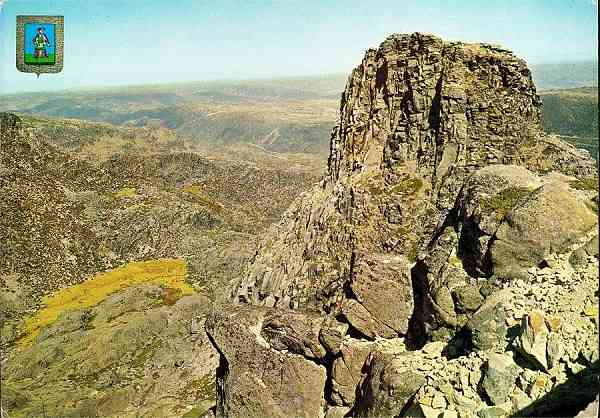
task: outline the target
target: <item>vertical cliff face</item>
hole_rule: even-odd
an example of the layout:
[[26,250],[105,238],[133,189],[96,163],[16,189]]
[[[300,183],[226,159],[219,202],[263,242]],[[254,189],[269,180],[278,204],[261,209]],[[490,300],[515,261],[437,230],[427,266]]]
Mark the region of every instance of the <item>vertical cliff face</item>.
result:
[[593,165],[574,150],[542,136],[539,119],[541,104],[525,62],[503,48],[482,44],[448,43],[433,35],[414,34],[389,36],[377,49],[368,50],[362,62],[351,74],[341,100],[339,122],[332,132],[327,176],[321,184],[299,198],[266,237],[232,297],[238,302],[297,309],[311,309],[343,317],[362,334],[370,337],[403,335],[407,333],[415,301],[411,272],[418,255],[424,251],[451,211],[464,181],[470,173],[491,164],[516,164],[538,171],[560,168],[565,157],[576,163],[562,166],[577,173],[592,173]]
[[386,39],[377,50],[372,49],[367,52],[361,65],[352,72],[341,102],[341,118],[331,141],[330,174],[335,180],[361,170],[367,165],[384,164],[388,172],[399,166],[414,161],[418,173],[441,184],[446,176],[494,163],[525,163],[527,156],[524,149],[535,145],[539,129],[540,102],[525,62],[504,49],[482,44],[447,43],[434,36],[415,33],[411,35],[393,35]]

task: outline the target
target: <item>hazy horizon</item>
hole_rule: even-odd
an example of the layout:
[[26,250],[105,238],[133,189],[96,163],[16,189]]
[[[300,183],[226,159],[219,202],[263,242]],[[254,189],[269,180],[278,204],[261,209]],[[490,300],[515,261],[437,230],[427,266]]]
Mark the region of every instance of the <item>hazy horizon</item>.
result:
[[[272,77],[230,78],[197,79],[170,81],[161,81],[141,83],[116,82],[115,84],[108,84],[86,85],[67,87],[60,87],[44,89],[40,85],[40,89],[0,92],[0,97],[19,96],[23,94],[43,94],[48,92],[61,93],[70,93],[101,92],[113,90],[148,88],[172,87],[183,86],[191,84],[220,84],[275,82],[281,81],[306,80],[314,79],[319,80],[336,77],[346,79],[354,67],[348,69],[348,73],[303,74],[296,74]],[[585,65],[587,64],[596,66],[595,74],[597,71],[598,61],[575,61],[571,62],[560,62],[536,64],[532,64],[534,76],[534,82],[539,90],[566,89],[570,88],[591,87],[598,87],[598,79],[591,83],[576,83],[572,86],[545,86],[536,81],[536,68],[555,65],[565,66],[572,65]]]
[[[597,3],[593,0],[510,0],[485,2],[450,0],[407,1],[403,5],[386,0],[374,7],[362,2],[270,1],[178,2],[176,9],[170,2],[133,0],[126,3],[107,0],[87,3],[85,8],[78,2],[70,0],[9,0],[4,2],[0,15],[0,94],[55,90],[70,90],[196,82],[290,78],[348,74],[360,61],[366,48],[377,47],[390,33],[419,31],[435,34],[449,40],[502,44],[533,65],[568,63],[597,63]],[[65,16],[65,66],[61,74],[41,76],[19,73],[15,67],[15,17],[20,14],[56,14]]]

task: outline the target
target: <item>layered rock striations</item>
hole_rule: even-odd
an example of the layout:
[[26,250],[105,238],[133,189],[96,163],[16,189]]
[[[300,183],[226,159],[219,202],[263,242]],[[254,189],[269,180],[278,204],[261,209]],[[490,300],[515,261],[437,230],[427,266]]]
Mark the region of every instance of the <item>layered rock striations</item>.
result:
[[[416,34],[391,35],[376,49],[368,50],[361,64],[351,73],[341,100],[339,122],[332,132],[327,176],[312,190],[300,196],[277,224],[269,230],[231,296],[236,304],[262,306],[229,308],[233,312],[257,309],[276,312],[292,310],[322,317],[343,342],[323,347],[327,354],[315,357],[302,352],[307,372],[315,362],[327,370],[326,383],[321,383],[328,416],[406,415],[417,392],[429,383],[426,370],[412,370],[406,358],[421,358],[423,344],[432,341],[440,347],[437,357],[452,359],[480,352],[472,367],[502,368],[516,356],[533,362],[526,336],[519,345],[510,339],[506,292],[515,291],[516,283],[531,283],[531,270],[549,267],[557,254],[565,257],[592,240],[597,223],[597,172],[593,161],[584,153],[542,133],[539,119],[541,103],[525,62],[505,49],[492,45],[446,42],[432,35]],[[247,354],[237,355],[230,350],[237,343],[219,338],[236,325],[220,316],[207,330],[222,354],[223,370],[230,370],[220,377],[224,402],[231,398],[237,373],[249,374]],[[479,400],[466,409],[470,413],[494,406],[504,394],[486,394],[479,381],[467,382],[464,389],[473,391]],[[278,386],[262,381],[266,392],[280,393]],[[266,342],[261,349],[279,352],[282,347]],[[597,259],[586,253],[584,265],[597,265]],[[222,415],[236,416],[236,410],[222,407]],[[297,335],[297,328],[283,327],[285,335]],[[551,367],[532,362],[546,374]],[[591,292],[583,297],[590,304],[596,297]],[[573,282],[575,270],[563,273]],[[505,357],[488,357],[495,352]],[[499,376],[491,372],[491,382]]]

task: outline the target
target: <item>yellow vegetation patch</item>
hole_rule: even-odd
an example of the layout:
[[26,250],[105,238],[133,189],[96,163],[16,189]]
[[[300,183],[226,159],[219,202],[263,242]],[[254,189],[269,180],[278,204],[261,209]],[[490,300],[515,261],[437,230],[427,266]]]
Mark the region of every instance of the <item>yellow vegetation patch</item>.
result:
[[221,203],[213,199],[198,185],[189,185],[182,188],[183,191],[192,195],[197,202],[217,213],[221,213],[224,207]]
[[114,194],[115,199],[116,198],[133,198],[137,196],[137,192],[135,188],[123,188]]
[[19,340],[19,345],[24,346],[30,345],[38,335],[41,329],[53,323],[64,312],[92,307],[103,301],[106,297],[113,293],[138,284],[148,284],[161,285],[170,289],[179,296],[194,294],[193,288],[186,282],[187,268],[185,261],[174,259],[161,259],[141,262],[133,262],[121,267],[109,271],[98,273],[84,282],[61,290],[52,295],[45,297],[42,302],[45,306],[37,311],[34,316],[25,321],[24,328],[25,336]]
[[448,262],[451,266],[462,268],[463,268],[463,264],[461,259],[455,255],[454,254],[449,257]]

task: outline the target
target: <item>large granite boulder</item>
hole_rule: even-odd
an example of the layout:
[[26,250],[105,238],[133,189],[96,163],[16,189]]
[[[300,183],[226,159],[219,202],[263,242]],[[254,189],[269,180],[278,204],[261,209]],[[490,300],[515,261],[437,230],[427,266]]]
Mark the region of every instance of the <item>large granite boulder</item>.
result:
[[508,304],[511,293],[506,290],[496,292],[487,298],[485,302],[469,319],[465,327],[470,335],[471,348],[478,351],[499,349],[502,350],[507,346],[507,335],[506,314],[505,309]]
[[504,278],[526,275],[525,270],[533,266],[538,266],[550,253],[563,252],[578,239],[594,228],[597,223],[597,215],[586,203],[586,198],[575,190],[566,182],[558,180],[551,180],[541,187],[520,205],[507,213],[505,222],[496,231],[494,243],[490,246],[490,251],[494,274]]
[[343,405],[353,405],[356,397],[356,391],[363,375],[363,367],[368,356],[374,346],[372,342],[347,338],[342,344],[339,356],[333,361],[332,368],[332,379],[331,398],[336,404]]
[[473,276],[490,276],[492,266],[487,255],[490,243],[500,225],[511,210],[530,196],[533,191],[541,187],[542,181],[536,174],[522,166],[497,164],[485,167],[473,173],[465,183],[455,205],[456,217],[456,227],[460,235],[460,240],[457,244],[462,263],[466,270]]
[[505,402],[512,393],[514,388],[519,369],[510,355],[504,354],[490,353],[485,368],[485,374],[482,382],[482,386],[486,394],[494,405],[499,405]]
[[427,382],[424,375],[406,367],[402,359],[396,359],[394,354],[378,351],[372,353],[369,359],[368,372],[360,387],[360,390],[355,417],[391,417],[400,416],[401,412],[406,410],[415,394]]

